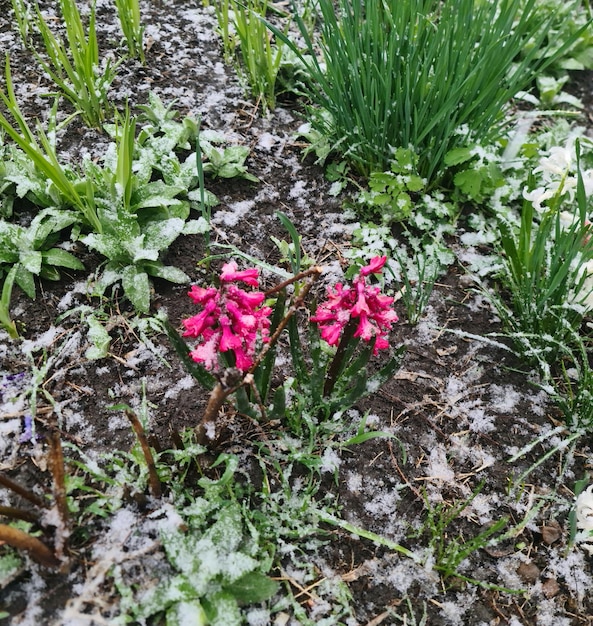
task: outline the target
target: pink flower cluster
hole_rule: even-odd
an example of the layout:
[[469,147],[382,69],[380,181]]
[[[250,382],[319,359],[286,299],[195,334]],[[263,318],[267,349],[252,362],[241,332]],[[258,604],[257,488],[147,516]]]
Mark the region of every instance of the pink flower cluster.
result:
[[232,261],[222,267],[219,289],[214,287],[202,288],[194,284],[188,294],[194,302],[203,308],[199,313],[182,321],[186,329],[182,336],[198,338],[201,340],[190,355],[194,361],[201,363],[209,370],[217,370],[219,353],[231,351],[234,355],[236,367],[245,372],[252,366],[258,332],[263,342],[268,342],[271,308],[262,305],[265,298],[264,293],[259,291],[246,291],[235,283],[242,283],[255,288],[259,287],[258,272],[256,268],[238,271],[236,262]]
[[367,277],[371,274],[380,274],[386,261],[386,256],[372,258],[368,265],[362,268],[350,287],[344,287],[340,282],[334,288],[329,287],[327,291],[328,300],[319,306],[311,321],[317,323],[320,329],[321,336],[329,345],[338,345],[345,327],[352,318],[359,320],[354,336],[368,342],[376,337],[373,353],[377,354],[378,350],[388,348],[387,336],[393,323],[398,322],[398,316],[391,307],[394,299],[380,293],[380,287],[367,284]]

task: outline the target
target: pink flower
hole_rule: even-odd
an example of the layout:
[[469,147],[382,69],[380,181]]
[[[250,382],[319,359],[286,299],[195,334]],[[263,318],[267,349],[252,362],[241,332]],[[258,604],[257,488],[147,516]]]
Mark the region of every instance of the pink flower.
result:
[[378,274],[382,273],[382,269],[386,262],[387,256],[377,257],[372,258],[368,265],[361,268],[360,273],[361,276],[367,276],[370,274]]
[[204,288],[194,284],[188,294],[194,302],[202,307],[201,311],[194,316],[182,321],[186,330],[182,336],[198,338],[198,344],[189,354],[194,361],[202,363],[209,370],[217,369],[219,354],[225,352],[233,352],[235,359],[235,366],[244,371],[248,370],[253,363],[258,335],[264,343],[269,339],[270,316],[272,311],[269,307],[261,306],[265,298],[264,293],[257,291],[247,292],[233,283],[242,282],[250,286],[258,287],[258,270],[254,268],[238,272],[236,263],[231,262],[224,265],[221,272],[219,289],[212,287]]
[[381,273],[383,267],[386,261],[386,257],[374,257],[367,266],[361,268],[359,274],[353,281],[353,286],[344,288],[340,282],[333,288],[328,288],[327,292],[328,300],[319,306],[311,321],[318,324],[322,338],[330,345],[337,345],[342,335],[342,331],[351,319],[359,320],[354,336],[368,342],[375,338],[373,353],[377,354],[378,350],[387,348],[389,344],[387,337],[393,323],[398,322],[398,316],[392,308],[393,298],[380,293],[380,287],[366,284],[366,277],[371,274]]
[[236,262],[232,261],[223,265],[221,272],[220,279],[223,282],[231,282],[240,281],[245,283],[250,286],[258,287],[258,269],[254,268],[241,271],[237,271],[237,266]]

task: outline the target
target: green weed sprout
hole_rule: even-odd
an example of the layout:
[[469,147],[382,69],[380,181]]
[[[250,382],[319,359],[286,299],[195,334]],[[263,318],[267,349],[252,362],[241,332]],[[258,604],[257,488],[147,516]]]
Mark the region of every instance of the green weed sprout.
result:
[[100,63],[96,26],[95,7],[92,3],[87,35],[74,0],[60,0],[60,8],[66,31],[66,42],[53,33],[37,6],[35,24],[43,40],[45,58],[34,49],[33,53],[42,67],[62,93],[82,116],[85,122],[92,127],[100,128],[109,110],[108,90],[115,77],[118,63],[113,66],[108,58],[102,67]]
[[115,0],[115,3],[121,27],[128,49],[130,56],[137,58],[144,66],[145,62],[145,55],[143,42],[144,26],[142,25],[138,0]]
[[527,89],[534,77],[567,51],[586,29],[586,25],[572,33],[560,44],[548,42],[547,33],[555,18],[540,11],[537,0],[506,0],[479,3],[475,0],[446,1],[436,4],[430,0],[370,0],[364,3],[348,0],[319,0],[321,37],[310,37],[307,26],[297,14],[295,18],[305,46],[304,52],[275,26],[267,24],[274,34],[298,55],[313,79],[306,89],[315,107],[310,111],[312,128],[328,138],[335,151],[345,156],[362,174],[389,171],[393,149],[412,147],[418,156],[418,174],[432,186],[444,175],[444,156],[453,149],[472,142],[487,143],[498,137],[505,123],[504,108],[517,92]]
[[229,0],[234,14],[234,24],[240,46],[242,63],[238,65],[240,71],[244,72],[251,89],[252,94],[263,106],[265,112],[268,108],[273,109],[275,105],[276,89],[276,82],[282,58],[282,43],[279,39],[275,47],[271,41],[271,34],[264,21],[268,7],[268,0],[248,0],[246,5],[238,0]]
[[12,292],[17,270],[17,266],[13,266],[4,277],[2,285],[2,291],[0,297],[0,323],[12,340],[18,338],[18,331],[15,324],[10,315],[10,304]]
[[480,492],[484,485],[482,481],[466,501],[455,504],[449,508],[446,504],[440,503],[435,506],[430,505],[425,495],[426,519],[417,534],[428,534],[430,555],[434,558],[434,569],[440,572],[444,580],[454,577],[486,588],[502,590],[513,593],[511,590],[463,576],[458,570],[461,564],[474,552],[501,538],[500,532],[508,524],[508,518],[502,518],[469,540],[461,535],[455,537],[447,530],[452,523],[471,503]]

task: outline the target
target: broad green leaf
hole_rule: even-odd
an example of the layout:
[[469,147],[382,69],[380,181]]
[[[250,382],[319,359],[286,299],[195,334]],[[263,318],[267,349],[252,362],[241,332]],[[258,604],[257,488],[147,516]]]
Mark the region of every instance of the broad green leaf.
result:
[[43,259],[41,252],[34,250],[22,250],[19,260],[23,267],[29,272],[36,275],[40,274]]
[[166,280],[173,283],[180,284],[184,284],[190,282],[190,278],[180,269],[172,266],[166,266],[159,263],[144,263],[144,268],[149,275]]
[[88,247],[95,250],[101,254],[106,258],[112,260],[119,258],[122,254],[122,247],[120,241],[116,236],[106,233],[101,234],[91,233],[81,239],[84,244]]
[[60,248],[53,248],[43,252],[42,251],[43,263],[54,266],[66,267],[75,270],[85,270],[84,266],[81,261],[77,259],[74,255],[67,251]]
[[237,603],[232,594],[226,591],[220,591],[205,598],[203,604],[209,619],[212,626],[240,626],[243,622]]
[[175,203],[179,195],[185,192],[184,187],[176,187],[170,186],[162,181],[154,181],[138,189],[135,193],[133,205],[138,208],[165,206]]
[[36,290],[34,277],[32,273],[25,268],[22,264],[18,263],[15,267],[17,268],[15,276],[15,281],[18,285],[26,294],[30,299],[35,299],[36,295]]
[[464,193],[468,195],[470,198],[479,199],[482,182],[482,176],[478,171],[472,170],[466,170],[456,174],[454,178],[455,185]]
[[94,360],[107,357],[111,341],[111,338],[105,327],[91,314],[86,320],[89,328],[88,335],[88,339],[93,345],[88,348],[85,353],[85,357],[90,360]]
[[452,166],[460,164],[466,162],[472,158],[473,158],[474,154],[473,148],[465,147],[459,147],[451,150],[445,155],[444,160],[445,165]]
[[261,573],[254,571],[246,574],[239,579],[227,586],[226,588],[233,596],[239,604],[247,604],[264,602],[275,594],[279,587],[278,582]]
[[210,226],[205,218],[201,217],[197,219],[198,220],[193,219],[186,222],[183,229],[182,233],[183,235],[204,234],[210,231]]
[[135,308],[137,312],[144,313],[148,313],[150,308],[150,282],[146,273],[138,270],[135,266],[128,266],[123,269],[121,274],[122,278],[122,285],[125,294]]
[[162,251],[168,249],[172,242],[176,240],[183,231],[184,227],[184,221],[178,218],[172,218],[165,220],[152,222],[146,225],[143,230],[143,234],[145,237],[145,241],[144,245],[148,248],[151,248],[158,251]]

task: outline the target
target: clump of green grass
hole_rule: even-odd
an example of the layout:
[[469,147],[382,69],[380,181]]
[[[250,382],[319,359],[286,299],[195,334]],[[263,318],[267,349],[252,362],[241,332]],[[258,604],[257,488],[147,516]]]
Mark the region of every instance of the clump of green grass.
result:
[[295,17],[306,48],[305,54],[277,29],[269,25],[277,37],[285,41],[307,66],[312,78],[308,93],[314,105],[311,120],[313,128],[330,138],[335,150],[345,155],[362,174],[388,170],[394,149],[412,147],[418,156],[418,174],[432,184],[443,175],[445,155],[452,149],[474,141],[486,143],[500,136],[505,120],[505,106],[517,92],[528,89],[534,77],[566,52],[583,31],[579,29],[558,46],[548,43],[547,33],[555,17],[539,12],[537,0],[502,0],[490,2],[464,0],[435,3],[431,0],[370,0],[366,2],[319,0],[321,38],[314,40],[302,19]]

